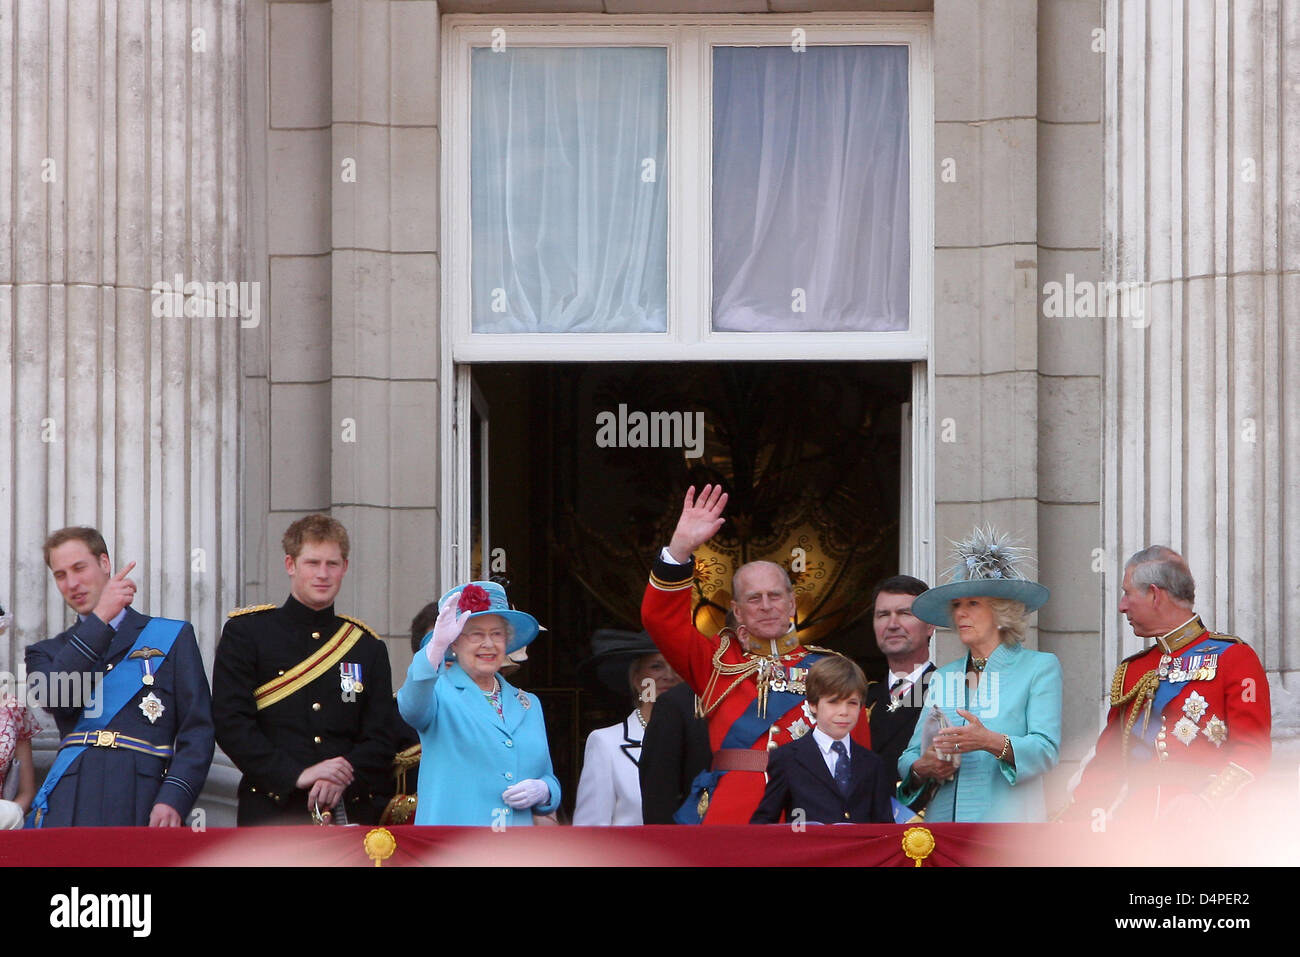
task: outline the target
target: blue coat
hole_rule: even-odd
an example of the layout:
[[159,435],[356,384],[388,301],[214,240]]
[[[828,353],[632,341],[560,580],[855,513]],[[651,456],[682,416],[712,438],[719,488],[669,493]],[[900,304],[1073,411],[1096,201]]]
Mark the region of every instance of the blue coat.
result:
[[[560,804],[560,785],[553,772],[542,709],[536,696],[517,689],[499,675],[503,717],[499,717],[480,689],[458,664],[451,663],[436,671],[423,650],[415,654],[397,699],[401,717],[419,733],[422,747],[415,824],[428,825],[531,826],[534,811],[545,815]],[[532,777],[544,781],[551,792],[548,802],[525,811],[511,811],[502,799],[502,793],[511,786]]]
[[903,782],[899,790],[899,800],[910,805],[922,789],[907,787],[911,765],[920,757],[922,733],[929,707],[936,704],[954,726],[968,723],[956,714],[957,708],[974,713],[989,730],[1010,736],[1015,762],[1014,768],[987,752],[963,753],[957,774],[942,785],[928,805],[925,822],[1043,822],[1047,818],[1042,775],[1058,763],[1061,732],[1062,674],[1059,660],[1051,654],[1000,643],[991,655],[977,691],[967,700],[965,655],[935,671],[931,680],[924,709],[897,766]]
[[[146,825],[154,803],[168,803],[184,820],[203,788],[214,752],[214,735],[209,687],[192,626],[186,622],[157,672],[152,687],[141,683],[138,692],[104,727],[156,744],[175,746],[171,760],[129,750],[88,747],[75,759],[50,795],[42,826],[117,826]],[[94,673],[101,677],[111,667],[139,668],[139,662],[124,658],[150,619],[128,607],[116,632],[92,614],[54,638],[35,643],[25,650],[29,677],[42,674],[47,687],[61,674]],[[54,701],[45,709],[54,716],[61,736],[72,732],[83,710],[77,701]],[[165,707],[156,721],[150,723],[139,704],[151,691]]]

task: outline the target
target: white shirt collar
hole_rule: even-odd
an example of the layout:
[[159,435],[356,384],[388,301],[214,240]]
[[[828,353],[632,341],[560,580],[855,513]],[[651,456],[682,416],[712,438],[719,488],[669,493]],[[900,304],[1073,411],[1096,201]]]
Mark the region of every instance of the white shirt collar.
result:
[[890,675],[889,686],[891,686],[899,680],[909,681],[914,684],[919,682],[925,670],[932,664],[927,660],[918,665],[910,674],[900,674],[891,670]]
[[[819,728],[814,728],[813,732],[813,736],[824,758],[831,756],[833,753],[831,749],[832,745],[835,740]],[[848,735],[845,738],[840,740],[844,741],[846,752],[847,754],[852,750]]]

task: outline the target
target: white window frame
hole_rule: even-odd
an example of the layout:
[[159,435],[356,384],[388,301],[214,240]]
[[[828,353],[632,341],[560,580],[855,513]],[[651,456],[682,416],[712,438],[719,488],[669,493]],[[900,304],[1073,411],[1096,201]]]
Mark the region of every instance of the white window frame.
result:
[[[440,551],[443,589],[467,578],[470,554],[456,543],[469,541],[469,415],[472,364],[483,362],[808,360],[912,362],[911,431],[904,444],[902,470],[911,480],[900,501],[900,570],[932,582],[934,571],[934,455],[932,437],[933,364],[930,360],[934,281],[934,124],[932,18],[928,13],[801,15],[447,15],[441,21],[441,290],[439,331],[441,344],[441,503],[445,522]],[[712,47],[787,44],[799,28],[807,45],[896,44],[909,46],[910,253],[909,327],[906,332],[737,333],[712,331],[711,242]],[[668,69],[668,312],[666,332],[650,334],[476,334],[471,331],[470,96],[470,50],[491,44],[497,29],[504,30],[505,43],[532,46],[666,46]]]
[[[924,14],[895,14],[886,16],[759,16],[593,17],[452,15],[443,19],[442,98],[442,311],[445,345],[455,362],[500,361],[687,361],[785,358],[838,360],[847,357],[896,361],[928,361],[933,301],[933,153],[934,123],[930,18]],[[712,330],[711,181],[713,46],[790,45],[794,30],[803,30],[806,46],[868,44],[909,46],[910,251],[909,328],[904,332],[716,332]],[[665,46],[668,53],[668,315],[665,333],[549,334],[490,334],[471,331],[470,62],[473,47],[490,47],[496,30],[506,44],[533,46]]]

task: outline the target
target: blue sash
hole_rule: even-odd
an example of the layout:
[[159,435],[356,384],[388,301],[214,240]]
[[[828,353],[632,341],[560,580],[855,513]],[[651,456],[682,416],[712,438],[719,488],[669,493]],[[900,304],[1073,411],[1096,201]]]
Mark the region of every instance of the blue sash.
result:
[[[72,733],[103,730],[141,689],[139,677],[126,667],[119,667],[105,673],[100,682],[98,692],[102,705],[97,718],[81,717]],[[24,827],[37,828],[42,826],[41,819],[48,809],[48,798],[63,775],[87,746],[74,744],[60,750],[31,806]],[[141,631],[126,657],[147,645],[163,652],[162,662],[172,648],[185,622],[166,618],[152,618]]]
[[[721,744],[721,749],[749,750],[758,739],[768,733],[773,723],[772,719],[759,717],[757,695],[730,727]],[[728,772],[705,769],[692,782],[691,791],[684,803],[674,815],[674,821],[679,824],[702,824],[702,819],[698,811],[698,804],[701,792],[706,791],[711,795],[721,778]],[[806,701],[805,695],[792,692],[769,691],[767,699],[767,713],[783,716]],[[810,653],[800,660],[799,667],[810,667],[826,655]]]
[[[1159,716],[1163,715],[1165,709],[1185,688],[1189,681],[1175,682],[1162,678],[1153,697],[1151,719],[1145,722],[1141,729],[1140,737],[1153,751],[1157,734],[1160,726]],[[1233,642],[1210,638],[1195,643],[1170,661],[1171,668],[1190,654],[1221,654],[1233,646]]]

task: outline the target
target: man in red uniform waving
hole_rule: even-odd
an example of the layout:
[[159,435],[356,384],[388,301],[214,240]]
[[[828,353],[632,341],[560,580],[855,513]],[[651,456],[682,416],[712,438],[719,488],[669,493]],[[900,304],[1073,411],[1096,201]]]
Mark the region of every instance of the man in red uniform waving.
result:
[[1266,770],[1271,750],[1270,688],[1257,654],[1238,638],[1209,632],[1194,611],[1195,584],[1183,557],[1162,545],[1136,552],[1126,565],[1119,610],[1126,615],[1136,636],[1155,639],[1155,645],[1121,661],[1112,681],[1108,719],[1098,741],[1094,760],[1086,766],[1069,812],[1072,818],[1104,814],[1126,821],[1180,820],[1222,807],[1239,789]]
[[[780,566],[770,562],[754,562],[741,566],[734,575],[732,608],[738,627],[708,638],[694,627],[691,605],[695,549],[711,539],[724,524],[722,513],[728,497],[719,486],[705,485],[696,500],[694,486],[689,489],[671,542],[655,562],[642,606],[643,624],[667,660],[699,697],[699,709],[708,721],[713,767],[697,776],[690,796],[676,816],[678,823],[747,824],[764,794],[768,750],[809,733],[814,723],[803,692],[807,671],[818,659],[836,652],[802,644],[792,625],[796,602],[788,576]],[[869,723],[861,720],[851,735],[865,747],[869,747]]]

